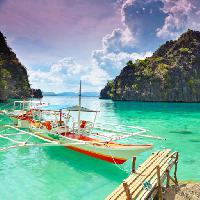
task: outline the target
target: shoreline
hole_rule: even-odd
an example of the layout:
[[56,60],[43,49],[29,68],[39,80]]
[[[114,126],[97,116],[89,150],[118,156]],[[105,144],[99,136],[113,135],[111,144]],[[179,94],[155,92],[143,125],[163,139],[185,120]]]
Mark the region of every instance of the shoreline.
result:
[[166,189],[164,196],[163,196],[165,200],[196,200],[200,199],[200,182],[186,181],[180,181],[178,185],[173,185]]

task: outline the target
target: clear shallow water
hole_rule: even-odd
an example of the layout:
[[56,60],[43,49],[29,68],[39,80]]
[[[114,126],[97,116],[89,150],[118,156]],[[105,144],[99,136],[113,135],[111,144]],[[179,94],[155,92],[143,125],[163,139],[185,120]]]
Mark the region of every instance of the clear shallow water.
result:
[[[18,199],[33,200],[31,199],[44,200],[84,199],[100,200],[110,193],[128,175],[114,165],[71,151],[61,147],[34,147],[27,149],[17,149],[0,153],[0,199],[9,200]],[[163,148],[171,148],[178,151],[180,155],[178,173],[178,178],[182,180],[187,180],[200,181],[200,104],[164,103],[123,102],[113,102],[109,100],[100,100],[96,98],[82,98],[82,105],[101,111],[98,117],[98,122],[103,122],[117,124],[132,125],[141,126],[151,131],[147,134],[152,134],[167,138],[167,141],[144,139],[143,141],[139,140],[137,142],[154,143],[154,148],[150,151],[146,152],[136,158],[137,165],[144,161],[148,157],[152,151]],[[42,101],[47,101],[53,104],[65,104],[74,105],[79,101],[76,97],[45,97]],[[121,166],[130,172],[131,164],[131,159]],[[0,124],[9,123],[10,120],[0,114]],[[135,143],[135,138],[127,138],[124,142]],[[6,144],[0,142],[1,146]],[[83,117],[88,118],[88,115]]]

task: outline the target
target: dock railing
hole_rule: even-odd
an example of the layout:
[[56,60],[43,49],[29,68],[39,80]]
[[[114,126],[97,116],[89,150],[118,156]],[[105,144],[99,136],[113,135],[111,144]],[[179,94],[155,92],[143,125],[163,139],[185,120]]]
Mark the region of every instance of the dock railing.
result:
[[[159,200],[163,199],[163,189],[168,188],[170,184],[170,180],[177,185],[178,183],[177,178],[177,174],[178,152],[169,153],[172,151],[168,148],[167,150],[159,151],[152,154],[143,164],[139,166],[137,170],[135,170],[135,164],[136,158],[133,158],[132,174],[119,185],[119,187],[114,190],[105,200],[137,200],[152,199],[157,195]],[[174,172],[172,178],[171,171],[174,166]]]

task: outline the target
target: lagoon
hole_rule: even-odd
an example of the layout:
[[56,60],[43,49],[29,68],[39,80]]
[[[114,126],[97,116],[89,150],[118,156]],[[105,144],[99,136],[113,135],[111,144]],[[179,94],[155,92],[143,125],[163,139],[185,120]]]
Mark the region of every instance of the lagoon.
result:
[[[131,167],[131,159],[121,166],[122,170],[112,164],[97,160],[61,147],[31,147],[33,148],[16,149],[0,153],[0,193],[1,199],[10,200],[26,199],[31,200],[33,199],[44,200],[84,199],[99,200],[105,198],[128,175],[125,171],[130,171]],[[169,148],[179,152],[178,179],[183,180],[200,181],[200,172],[199,168],[200,164],[200,149],[200,103],[170,103],[136,102],[114,102],[110,100],[100,100],[95,97],[82,97],[82,105],[94,109],[100,110],[97,121],[103,123],[130,125],[140,126],[149,130],[148,134],[157,135],[168,139],[166,141],[147,139],[139,139],[138,141],[134,138],[128,138],[125,142],[133,143],[138,142],[153,143],[154,147],[151,151],[146,152],[137,157],[136,162],[138,166],[142,162],[154,151],[158,149]],[[43,101],[55,104],[62,104],[73,105],[78,103],[78,97],[61,97],[55,96],[53,97],[44,97]],[[0,115],[0,126],[11,122],[7,117]],[[87,119],[90,116],[82,116]],[[1,107],[5,105],[1,103]]]

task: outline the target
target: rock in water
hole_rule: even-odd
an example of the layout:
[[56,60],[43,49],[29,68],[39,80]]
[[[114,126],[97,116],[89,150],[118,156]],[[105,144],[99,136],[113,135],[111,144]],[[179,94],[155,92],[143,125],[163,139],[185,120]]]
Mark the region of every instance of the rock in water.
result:
[[104,99],[121,100],[146,101],[156,101],[179,102],[200,102],[200,32],[198,31],[189,30],[181,35],[179,39],[167,42],[158,49],[152,56],[142,60],[136,60],[135,62],[129,61],[126,67],[123,68],[119,76],[118,76],[113,80],[108,82],[106,86],[101,91],[100,98]]
[[30,97],[30,86],[26,69],[19,61],[17,58],[15,53],[9,48],[7,44],[6,39],[0,31],[0,101],[4,101],[8,98],[25,98]]
[[36,98],[43,98],[43,95],[41,90],[39,89],[31,89],[31,97]]

